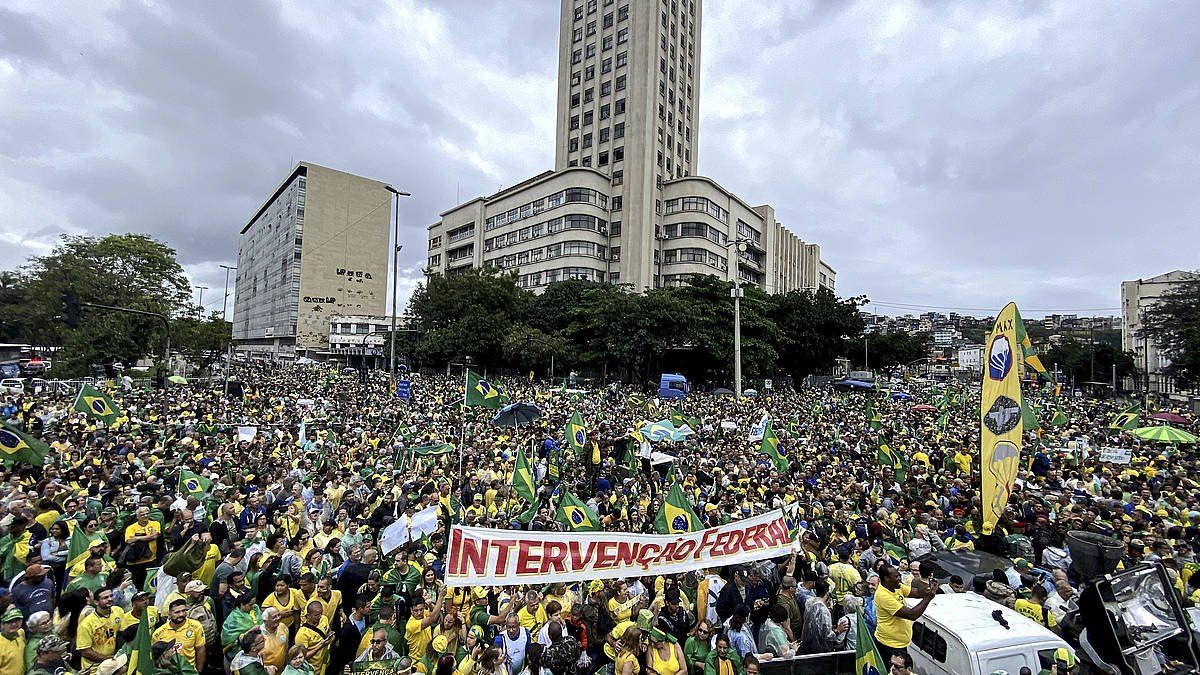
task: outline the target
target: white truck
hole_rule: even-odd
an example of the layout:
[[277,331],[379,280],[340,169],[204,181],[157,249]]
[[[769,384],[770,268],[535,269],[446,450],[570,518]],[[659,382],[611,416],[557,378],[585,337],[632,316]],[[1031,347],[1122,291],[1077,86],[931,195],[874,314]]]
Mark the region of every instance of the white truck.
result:
[[1064,640],[1046,628],[1013,610],[973,593],[938,594],[921,618],[913,622],[912,642],[908,651],[914,662],[913,672],[922,675],[988,675],[1000,669],[1016,675],[1026,666],[1034,675],[1052,666],[1055,650],[1065,648],[1074,652]]

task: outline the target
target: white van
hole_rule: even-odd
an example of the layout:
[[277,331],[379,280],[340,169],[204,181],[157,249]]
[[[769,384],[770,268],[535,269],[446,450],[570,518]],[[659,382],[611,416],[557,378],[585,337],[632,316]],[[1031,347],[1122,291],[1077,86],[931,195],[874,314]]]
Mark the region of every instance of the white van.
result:
[[20,394],[25,392],[25,378],[8,378],[0,380],[0,394]]
[[[939,594],[930,604],[923,616],[913,623],[913,638],[908,651],[914,662],[913,672],[922,675],[988,675],[1001,668],[1012,675],[1017,675],[1025,665],[1034,674],[1052,665],[1054,650],[1063,647],[1070,648],[1065,641],[1041,625],[1014,611],[974,593]],[[992,616],[998,611],[1003,623]]]

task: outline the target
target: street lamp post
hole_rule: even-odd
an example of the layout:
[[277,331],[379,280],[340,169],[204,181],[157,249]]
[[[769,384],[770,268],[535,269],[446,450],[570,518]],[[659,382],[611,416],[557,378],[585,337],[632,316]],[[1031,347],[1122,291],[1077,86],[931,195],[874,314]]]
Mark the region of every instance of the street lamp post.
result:
[[225,284],[223,305],[222,318],[223,321],[227,322],[227,308],[229,293],[229,272],[238,269],[234,266],[230,266],[222,264],[218,266],[225,270]]
[[193,287],[198,290],[198,312],[197,316],[198,320],[202,320],[203,316],[203,292],[209,289],[209,287],[201,285],[197,285]]
[[403,246],[399,244],[399,227],[398,223],[399,201],[400,196],[410,197],[410,193],[399,191],[389,185],[384,185],[385,189],[394,195],[394,214],[392,272],[391,328],[389,368],[390,376],[394,377],[395,369],[395,341],[397,314],[398,275],[398,255]]
[[727,248],[734,248],[733,275],[734,288],[730,291],[734,302],[734,376],[735,394],[738,399],[742,396],[742,365],[741,340],[740,299],[745,296],[740,284],[740,276],[738,272],[738,259],[741,253],[747,250],[747,240],[740,238],[727,244]]

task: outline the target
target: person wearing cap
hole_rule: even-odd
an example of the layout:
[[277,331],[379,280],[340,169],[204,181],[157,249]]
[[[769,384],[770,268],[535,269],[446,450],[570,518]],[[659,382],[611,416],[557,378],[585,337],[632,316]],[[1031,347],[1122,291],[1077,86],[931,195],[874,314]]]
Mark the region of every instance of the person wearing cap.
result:
[[119,653],[113,657],[102,662],[97,668],[96,675],[118,675],[118,673],[125,673],[128,665],[129,655],[124,653]]
[[90,674],[99,663],[113,656],[116,651],[116,637],[122,626],[124,611],[119,607],[114,607],[112,590],[106,588],[99,591],[94,598],[94,607],[95,611],[80,620],[75,638],[75,647],[81,658],[81,672]]
[[648,668],[647,675],[652,672],[658,675],[678,675],[687,673],[687,663],[681,646],[672,636],[658,628],[652,628],[649,632],[649,645],[647,652],[646,664]]
[[59,636],[51,634],[45,637],[38,642],[35,662],[31,668],[27,671],[27,675],[70,675],[74,672],[67,661],[71,650],[68,642]]
[[179,654],[198,672],[203,672],[206,659],[204,629],[199,622],[188,617],[188,602],[184,599],[180,598],[171,602],[168,607],[168,621],[154,631],[152,636],[155,641],[166,641],[178,646]]
[[187,603],[187,613],[188,617],[197,621],[203,627],[206,644],[213,645],[217,644],[219,639],[219,627],[217,623],[214,600],[209,596],[207,584],[198,579],[193,579],[184,586],[184,598]]
[[24,574],[18,582],[12,585],[10,590],[14,607],[18,608],[25,618],[38,611],[52,611],[55,592],[55,585],[48,568],[38,563],[27,566]]
[[0,617],[0,675],[25,675],[25,646],[26,642],[24,632],[21,627],[24,618],[19,609],[9,606]]
[[152,643],[151,654],[154,664],[154,671],[156,675],[197,675],[197,671],[192,663],[187,660],[181,652],[182,646],[178,642],[164,640],[160,641],[156,640]]

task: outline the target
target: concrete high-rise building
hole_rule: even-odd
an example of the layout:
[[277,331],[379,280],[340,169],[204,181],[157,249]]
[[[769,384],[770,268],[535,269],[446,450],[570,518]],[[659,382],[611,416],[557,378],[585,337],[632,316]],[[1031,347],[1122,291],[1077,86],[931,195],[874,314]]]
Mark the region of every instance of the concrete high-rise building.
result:
[[1151,391],[1162,393],[1174,393],[1174,383],[1162,373],[1170,362],[1159,350],[1156,344],[1140,334],[1143,313],[1168,291],[1182,283],[1200,283],[1200,276],[1190,272],[1175,270],[1154,277],[1121,282],[1121,328],[1122,350],[1134,354],[1135,364],[1142,376],[1142,382],[1133,383],[1136,390],[1146,387]]
[[392,198],[384,183],[301,161],[242,228],[239,242],[233,320],[234,349],[249,356],[288,359],[301,356],[319,357],[329,350],[330,320],[336,316],[385,315],[386,309]]
[[702,2],[698,0],[561,0],[555,168],[489,196],[476,198],[441,214],[441,220],[429,227],[427,271],[432,275],[485,266],[518,270],[518,284],[535,291],[564,278],[631,284],[637,290],[684,283],[694,274],[710,274],[777,292],[801,289],[834,288],[836,272],[820,259],[820,247],[802,240],[777,221],[772,206],[751,206],[710,178],[697,176]]

